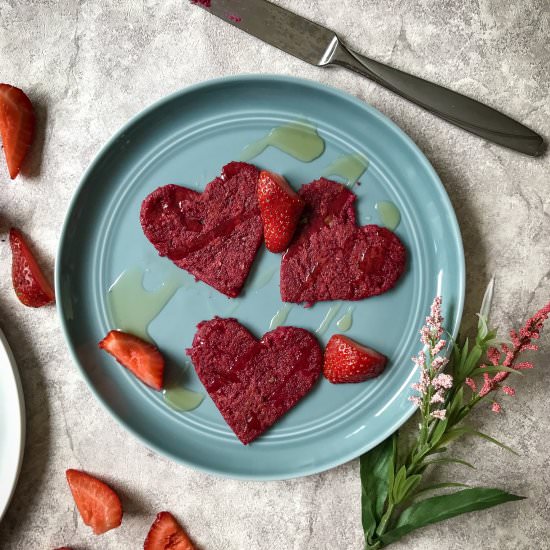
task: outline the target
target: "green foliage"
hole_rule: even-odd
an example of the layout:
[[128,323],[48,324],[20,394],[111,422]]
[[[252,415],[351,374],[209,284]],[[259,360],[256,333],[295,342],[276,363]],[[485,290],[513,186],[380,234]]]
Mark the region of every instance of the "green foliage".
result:
[[[420,420],[418,437],[411,443],[401,441],[398,432],[361,457],[362,517],[365,540],[365,550],[378,550],[398,540],[412,531],[465,513],[477,511],[522,498],[499,489],[472,487],[456,481],[422,484],[427,469],[443,465],[457,465],[474,468],[473,464],[462,459],[446,455],[449,445],[462,437],[473,436],[486,440],[516,454],[512,449],[494,438],[467,425],[462,422],[483,398],[475,392],[470,393],[464,382],[468,378],[480,378],[485,374],[493,375],[500,372],[517,373],[515,369],[501,365],[488,365],[487,354],[490,347],[496,345],[497,331],[488,327],[488,317],[493,290],[491,282],[485,294],[475,338],[453,343],[450,349],[448,370],[453,376],[453,387],[443,391],[444,403],[431,401],[438,387],[424,383],[422,391],[422,404],[419,409]],[[431,341],[424,369],[430,368],[434,359],[435,341]],[[450,489],[461,489],[454,492],[423,498],[425,493]],[[431,413],[435,411],[444,412],[444,419]],[[432,369],[429,373],[431,382],[437,372]]]
[[360,470],[362,489],[362,523],[366,541],[371,543],[377,526],[381,519],[384,511],[384,506],[387,499],[391,481],[390,470],[393,474],[394,466],[395,443],[398,435],[394,434],[369,452],[360,457]]
[[380,539],[383,545],[394,542],[413,530],[463,514],[488,508],[510,501],[520,500],[524,497],[517,496],[498,489],[486,488],[469,488],[449,494],[432,497],[413,504],[404,510],[400,515],[393,529],[385,533]]

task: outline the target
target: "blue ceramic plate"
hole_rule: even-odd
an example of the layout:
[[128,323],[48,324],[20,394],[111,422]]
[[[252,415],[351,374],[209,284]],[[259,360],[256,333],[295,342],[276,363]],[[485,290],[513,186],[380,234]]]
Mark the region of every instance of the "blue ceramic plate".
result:
[[[192,467],[230,477],[262,480],[291,478],[323,471],[355,458],[389,436],[412,414],[409,386],[416,373],[409,358],[419,350],[418,331],[435,295],[442,294],[448,330],[455,332],[460,322],[464,293],[464,261],[462,243],[455,215],[441,182],[424,155],[400,129],[372,107],[344,93],[309,81],[275,76],[241,76],[202,83],[165,98],[135,117],[104,147],[85,174],[67,214],[59,250],[56,273],[57,302],[67,342],[89,386],[106,408],[127,428],[151,448]],[[355,189],[359,223],[379,223],[376,201],[392,201],[400,210],[402,220],[396,231],[408,249],[410,266],[394,290],[354,304],[353,323],[347,334],[389,356],[389,366],[381,377],[363,384],[332,385],[322,378],[310,394],[254,443],[244,446],[237,440],[208,396],[195,411],[183,413],[169,409],[160,393],[150,390],[98,349],[97,342],[115,325],[107,296],[108,289],[123,271],[134,268],[146,269],[144,285],[154,289],[174,268],[169,260],[158,257],[140,229],[139,214],[141,201],[157,187],[171,182],[202,190],[227,162],[238,159],[244,147],[282,124],[305,119],[315,126],[326,143],[325,154],[308,164],[270,147],[253,161],[257,166],[284,174],[295,187],[319,177],[327,165],[343,154],[360,153],[371,163]],[[259,337],[269,329],[270,321],[281,306],[278,276],[280,257],[261,250],[240,299],[230,300],[200,282],[181,288],[149,326],[149,333],[170,360],[169,377],[186,367],[184,382],[189,389],[205,392],[188,361],[184,350],[191,345],[196,324],[215,315],[236,317]],[[294,305],[286,323],[316,331],[332,304],[322,302],[309,309]],[[335,323],[350,304],[343,303],[339,314],[320,338],[323,344],[338,330]]]

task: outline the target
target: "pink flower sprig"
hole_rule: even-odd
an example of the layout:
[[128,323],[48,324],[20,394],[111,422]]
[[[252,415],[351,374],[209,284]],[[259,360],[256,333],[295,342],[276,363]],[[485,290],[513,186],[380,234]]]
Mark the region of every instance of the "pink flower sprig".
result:
[[444,331],[443,326],[443,318],[441,314],[441,297],[435,297],[430,310],[430,314],[426,319],[425,324],[420,331],[420,341],[426,348],[411,360],[420,368],[420,381],[411,385],[411,388],[420,394],[409,397],[410,401],[421,408],[424,418],[429,417],[443,421],[446,417],[446,409],[441,407],[446,401],[447,391],[453,387],[453,377],[440,371],[449,363],[447,357],[440,355],[448,343],[441,338]]
[[[539,346],[532,341],[539,339],[545,322],[550,314],[550,303],[548,303],[530,318],[520,330],[518,334],[516,330],[509,331],[512,347],[505,343],[501,344],[500,349],[492,347],[487,350],[487,357],[492,366],[502,366],[518,370],[530,369],[534,367],[533,363],[529,361],[518,361],[522,353],[526,351],[537,351]],[[487,373],[483,374],[484,383],[477,396],[481,398],[492,392],[496,391],[501,387],[501,383],[508,378],[510,371],[497,372],[493,377]],[[515,390],[509,386],[503,386],[501,391],[510,396],[515,396]],[[469,377],[465,383],[475,392],[477,388],[475,382]],[[494,403],[491,409],[495,412],[500,412],[501,408],[498,403]]]
[[[474,467],[467,462],[448,454],[450,445],[465,437],[478,437],[515,452],[503,443],[468,424],[467,418],[484,397],[497,395],[497,389],[509,396],[515,396],[515,390],[504,382],[512,371],[533,368],[533,364],[521,356],[525,351],[539,349],[536,344],[545,322],[550,316],[550,303],[540,310],[518,332],[510,331],[511,343],[497,345],[497,330],[488,326],[494,283],[494,278],[488,286],[483,299],[475,338],[467,337],[453,341],[449,351],[446,341],[442,339],[444,332],[440,297],[435,298],[420,334],[422,349],[412,360],[419,371],[419,379],[412,387],[415,393],[409,398],[419,408],[418,431],[413,439],[408,432],[403,436],[398,432],[361,457],[363,524],[367,550],[380,550],[413,530],[469,511],[480,510],[480,502],[486,498],[485,508],[521,498],[500,489],[481,487],[472,487],[417,500],[424,491],[436,491],[464,484],[451,482],[425,485],[425,472],[442,463],[455,463]],[[500,413],[503,407],[495,400],[491,400],[489,405],[494,413]],[[380,471],[388,472],[384,482],[380,483]],[[447,365],[449,374],[442,371]],[[445,351],[451,352],[448,360]]]

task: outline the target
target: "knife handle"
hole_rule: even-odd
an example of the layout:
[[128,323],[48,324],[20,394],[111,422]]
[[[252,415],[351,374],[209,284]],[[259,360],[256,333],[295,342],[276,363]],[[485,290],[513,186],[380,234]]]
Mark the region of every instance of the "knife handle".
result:
[[444,87],[412,75],[366,57],[348,49],[338,40],[327,61],[328,65],[332,64],[342,66],[370,79],[447,121],[487,140],[534,157],[542,155],[546,149],[546,145],[542,137],[530,129],[496,110],[477,101]]

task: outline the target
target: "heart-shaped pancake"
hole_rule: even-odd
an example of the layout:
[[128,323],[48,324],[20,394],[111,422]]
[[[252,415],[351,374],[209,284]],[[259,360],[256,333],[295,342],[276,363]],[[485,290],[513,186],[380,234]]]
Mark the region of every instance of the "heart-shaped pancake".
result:
[[235,319],[216,318],[200,323],[191,348],[187,350],[198,376],[227,423],[243,443],[247,444],[264,432],[311,390],[321,372],[323,355],[320,347],[314,336],[305,329],[293,327],[280,327],[264,335],[261,340],[257,340],[250,332]]
[[289,248],[282,259],[280,277],[280,288],[282,300],[287,302],[312,304],[319,301],[336,300],[359,300],[385,292],[394,286],[404,271],[406,263],[406,250],[397,236],[387,229],[375,225],[357,226],[354,208],[355,194],[341,184],[322,178],[300,188],[299,194],[306,204],[302,224]]
[[141,206],[140,221],[145,235],[155,247],[161,256],[166,256],[178,266],[188,271],[198,279],[230,297],[236,297],[242,289],[262,240],[263,230],[256,195],[256,187],[259,173],[255,166],[245,163],[233,162],[223,167],[221,175],[208,184],[202,193],[177,185],[167,185],[157,189],[145,198]]

